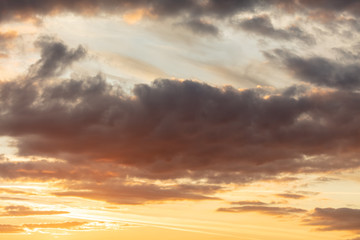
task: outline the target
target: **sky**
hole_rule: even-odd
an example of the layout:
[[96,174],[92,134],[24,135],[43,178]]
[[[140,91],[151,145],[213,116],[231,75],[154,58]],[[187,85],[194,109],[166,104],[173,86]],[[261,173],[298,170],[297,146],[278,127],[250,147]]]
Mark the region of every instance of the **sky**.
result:
[[157,239],[178,240],[182,239],[213,240],[360,240],[360,2],[356,0],[135,0],[0,0],[0,238],[8,240],[85,240],[105,239],[148,240]]

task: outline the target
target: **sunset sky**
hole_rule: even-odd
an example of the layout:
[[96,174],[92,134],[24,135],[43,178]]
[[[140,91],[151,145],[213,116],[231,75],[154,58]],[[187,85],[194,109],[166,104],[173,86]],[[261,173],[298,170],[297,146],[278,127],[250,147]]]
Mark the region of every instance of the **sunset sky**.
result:
[[0,239],[9,240],[160,240],[304,240],[360,240],[360,0],[0,0]]

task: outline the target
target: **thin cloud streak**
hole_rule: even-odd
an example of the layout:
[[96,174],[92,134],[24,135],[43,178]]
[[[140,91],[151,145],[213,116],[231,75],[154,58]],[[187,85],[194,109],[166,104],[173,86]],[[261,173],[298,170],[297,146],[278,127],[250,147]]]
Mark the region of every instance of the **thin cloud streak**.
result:
[[44,215],[53,215],[66,214],[70,212],[65,211],[52,211],[54,210],[48,211],[38,210],[34,210],[29,207],[18,205],[16,206],[9,206],[3,207],[3,212],[0,212],[0,217],[11,216],[25,216]]

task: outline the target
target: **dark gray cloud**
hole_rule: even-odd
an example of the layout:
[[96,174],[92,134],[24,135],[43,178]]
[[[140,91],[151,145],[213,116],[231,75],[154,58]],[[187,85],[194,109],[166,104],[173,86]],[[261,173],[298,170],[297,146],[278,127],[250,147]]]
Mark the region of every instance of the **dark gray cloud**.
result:
[[60,13],[68,11],[85,15],[89,15],[102,12],[113,13],[120,13],[129,10],[141,8],[145,9],[159,16],[172,16],[184,14],[195,16],[212,16],[220,18],[230,17],[234,15],[245,11],[252,12],[258,9],[271,8],[300,11],[304,13],[310,13],[318,11],[333,13],[346,12],[356,15],[360,15],[360,5],[358,1],[354,0],[342,1],[334,0],[328,1],[322,0],[318,1],[298,0],[285,1],[283,0],[273,0],[269,1],[259,0],[211,0],[207,1],[189,0],[180,1],[164,0],[105,0],[101,1],[97,0],[80,0],[75,2],[68,0],[37,0],[29,1],[21,0],[17,1],[7,0],[0,1],[0,15],[2,19],[25,19],[52,14]]
[[312,13],[323,14],[321,13],[336,14],[342,12],[346,12],[358,16],[360,13],[360,3],[356,0],[320,0],[316,1],[306,0],[272,0],[271,2],[275,4],[278,7],[290,11],[298,10],[307,13]]
[[243,0],[239,1],[227,0],[212,0],[205,2],[194,0],[175,1],[169,0],[153,0],[149,1],[145,0],[105,0],[101,1],[97,0],[80,0],[75,2],[67,0],[51,0],[17,1],[5,0],[0,2],[0,16],[4,19],[25,19],[40,16],[68,11],[80,14],[87,15],[94,13],[106,12],[109,13],[120,13],[129,10],[140,8],[146,9],[153,14],[160,16],[172,16],[184,14],[196,16],[203,16],[210,15],[223,18],[224,17],[230,16],[242,11],[251,11],[259,6],[263,5],[265,1],[259,0]]
[[35,46],[41,49],[41,59],[31,66],[29,71],[30,77],[36,78],[40,78],[53,77],[59,75],[69,66],[74,62],[84,58],[86,54],[86,50],[81,45],[76,49],[70,49],[62,42],[53,38],[54,37],[44,36],[39,39],[35,42]]
[[240,0],[236,1],[232,0],[210,0],[204,5],[199,5],[201,6],[201,10],[204,15],[209,14],[213,14],[219,17],[223,17],[230,16],[234,15],[240,12],[247,11],[254,11],[255,9],[264,7],[267,5],[266,1],[260,0],[255,0],[251,1],[247,0]]
[[[345,1],[341,4],[335,0],[327,2],[323,1],[315,1],[315,3],[306,0],[296,1],[272,0],[268,1],[262,0],[209,0],[205,1],[199,0],[185,0],[181,1],[165,0],[80,0],[75,2],[68,0],[38,0],[28,1],[22,0],[18,1],[6,0],[0,1],[0,21],[16,20],[33,20],[40,21],[44,16],[60,14],[69,12],[87,17],[93,15],[98,15],[109,14],[118,15],[139,9],[143,9],[147,16],[157,16],[157,19],[171,18],[178,19],[191,30],[202,35],[214,35],[218,34],[220,27],[198,20],[192,19],[207,19],[228,20],[241,13],[251,13],[256,14],[263,10],[270,10],[281,11],[286,14],[292,14],[296,11],[315,20],[317,16],[326,15],[329,22],[341,22],[342,20],[335,16],[340,13],[349,13],[355,17],[360,15],[360,6],[358,2]],[[246,21],[241,24],[243,28],[249,31],[279,40],[299,40],[307,44],[315,44],[315,39],[296,25],[283,29],[277,29],[273,27],[269,19],[258,17],[254,17],[253,19]]]
[[199,19],[194,19],[187,21],[179,24],[188,28],[193,32],[197,34],[204,35],[214,36],[218,36],[219,34],[219,29],[214,25],[203,20]]
[[278,29],[274,27],[269,16],[265,15],[255,16],[249,19],[243,20],[238,25],[244,30],[251,33],[257,34],[261,36],[268,37],[277,40],[284,40],[288,41],[293,40],[298,40],[305,43],[311,45],[316,43],[315,38],[296,26],[291,26],[285,29]]
[[304,220],[305,225],[309,225],[316,226],[318,231],[350,231],[355,233],[360,234],[360,221],[359,223],[360,215],[360,209],[344,208],[316,208],[312,214],[310,214],[308,218]]
[[323,86],[349,90],[358,89],[360,84],[360,68],[358,64],[351,64],[347,65],[324,58],[318,57],[310,58],[306,59],[298,57],[299,58],[293,57],[295,58],[286,59],[285,62],[288,68],[304,81],[312,83],[319,86]]
[[360,66],[356,63],[344,63],[322,57],[301,57],[283,50],[276,50],[272,53],[265,53],[265,56],[273,61],[280,60],[287,69],[287,70],[291,72],[299,79],[305,82],[311,83],[318,86],[322,86],[346,90],[358,90],[360,86]]
[[[40,88],[34,85],[25,85],[14,82],[2,84],[3,109],[0,130],[3,135],[9,135],[17,138],[21,155],[50,156],[66,159],[70,161],[95,160],[104,160],[141,168],[160,175],[174,174],[178,176],[190,174],[188,170],[196,171],[209,170],[225,172],[239,172],[271,174],[290,171],[300,171],[306,164],[306,170],[327,170],[357,165],[357,161],[349,161],[348,165],[330,161],[324,155],[318,162],[302,160],[303,155],[317,156],[322,154],[333,156],[340,154],[357,154],[356,148],[349,150],[341,145],[346,138],[348,145],[355,144],[357,136],[356,131],[349,135],[348,131],[357,129],[356,123],[338,127],[338,120],[353,121],[359,96],[355,94],[330,93],[323,96],[314,95],[297,98],[281,96],[275,96],[265,99],[259,90],[248,90],[241,92],[234,89],[218,89],[205,84],[189,81],[158,80],[151,85],[142,84],[135,87],[133,96],[118,95],[115,89],[99,76],[85,80],[68,80]],[[339,105],[339,101],[344,115],[327,106],[332,104]],[[318,118],[326,119],[319,124]]]

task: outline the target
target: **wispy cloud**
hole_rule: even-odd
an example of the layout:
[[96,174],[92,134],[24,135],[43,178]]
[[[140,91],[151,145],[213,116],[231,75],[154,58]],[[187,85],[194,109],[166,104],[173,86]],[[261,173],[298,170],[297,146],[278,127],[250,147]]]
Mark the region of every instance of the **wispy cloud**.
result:
[[216,211],[229,212],[237,213],[246,212],[256,212],[269,215],[281,216],[286,215],[297,213],[302,213],[306,212],[306,210],[297,208],[285,207],[279,207],[261,206],[244,206],[240,207],[220,208]]
[[52,215],[65,214],[70,212],[64,211],[56,211],[52,210],[48,211],[40,210],[34,210],[29,207],[25,206],[18,205],[16,206],[9,206],[3,207],[3,212],[0,212],[0,216],[23,216],[42,215]]

